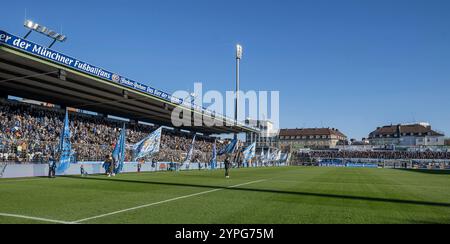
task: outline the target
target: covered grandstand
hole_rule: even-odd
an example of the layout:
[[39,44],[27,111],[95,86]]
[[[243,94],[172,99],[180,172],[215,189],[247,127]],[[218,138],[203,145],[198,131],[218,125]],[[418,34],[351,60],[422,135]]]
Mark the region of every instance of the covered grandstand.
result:
[[[189,111],[194,115],[207,117],[218,122],[216,126],[211,127],[203,126],[196,127],[192,126],[186,126],[178,128],[207,135],[215,134],[259,132],[257,128],[252,127],[207,110],[200,106],[187,106],[187,102],[182,99],[176,98],[165,92],[127,78],[77,59],[44,47],[24,39],[0,30],[0,96],[5,97],[10,95],[52,103],[65,107],[70,107],[94,112],[105,115],[117,116],[127,118],[137,123],[139,121],[172,127],[171,113],[175,108],[180,106]],[[194,120],[194,116],[190,117]]]

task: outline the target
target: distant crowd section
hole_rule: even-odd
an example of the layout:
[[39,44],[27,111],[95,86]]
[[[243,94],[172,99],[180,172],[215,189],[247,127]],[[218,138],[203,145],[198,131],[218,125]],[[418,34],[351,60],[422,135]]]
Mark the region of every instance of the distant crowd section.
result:
[[[0,163],[47,163],[49,156],[58,147],[65,112],[62,108],[48,107],[9,100],[0,99]],[[106,154],[111,154],[124,122],[106,117],[84,113],[69,112],[72,146],[75,160],[80,162],[97,161],[103,161]],[[310,150],[312,151],[291,152],[291,162],[310,162],[314,159],[359,159],[402,160],[406,159],[427,160],[450,160],[450,151],[438,151],[424,150],[420,151],[370,150],[361,151],[341,150]],[[159,153],[149,160],[163,162],[183,162],[191,145],[193,134],[171,129],[163,129],[161,140],[161,149]],[[208,163],[211,159],[214,141],[216,141],[218,152],[228,143],[211,137],[197,135],[194,154],[192,162]],[[146,124],[126,122],[126,143],[130,146],[138,142],[159,127]],[[126,161],[132,161],[131,150],[127,150]],[[224,159],[219,157],[218,162]],[[258,155],[257,159],[261,161]]]
[[[14,101],[0,99],[0,162],[17,163],[47,163],[47,159],[59,144],[61,130],[62,130],[65,111],[58,108],[41,106]],[[77,161],[102,161],[106,154],[111,153],[124,122],[101,116],[82,113],[70,112],[69,117],[72,136],[72,147]],[[158,161],[167,161],[182,162],[191,144],[193,135],[185,132],[168,129],[164,129],[161,141],[161,151],[154,159]],[[212,150],[215,138],[197,135],[195,146],[194,161],[209,162],[212,155]],[[127,144],[131,145],[138,142],[159,127],[145,124],[126,123]],[[224,146],[225,142],[217,140],[217,151]],[[126,161],[132,160],[131,150],[127,150]]]
[[314,158],[327,159],[395,159],[399,160],[408,159],[420,159],[443,160],[450,159],[450,152],[423,151],[421,152],[394,151],[345,151],[342,150],[338,151],[318,151],[302,152],[294,153],[295,159],[300,160],[305,160]]

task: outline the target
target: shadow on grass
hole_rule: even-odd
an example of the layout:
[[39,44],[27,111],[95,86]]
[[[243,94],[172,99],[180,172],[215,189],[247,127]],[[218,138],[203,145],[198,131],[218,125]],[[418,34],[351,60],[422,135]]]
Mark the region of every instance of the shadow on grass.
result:
[[447,218],[442,221],[438,221],[422,220],[408,220],[407,222],[411,224],[422,224],[431,225],[442,224],[446,224],[450,223],[450,219]]
[[231,188],[224,186],[198,185],[192,184],[163,182],[143,181],[132,180],[105,178],[94,178],[74,176],[60,176],[66,178],[78,179],[82,180],[103,181],[108,181],[120,183],[144,184],[157,185],[169,186],[188,187],[192,187],[214,189],[223,189],[236,191],[259,192],[264,193],[285,194],[299,196],[305,196],[320,197],[340,199],[356,200],[360,200],[376,202],[407,204],[429,206],[446,207],[450,207],[450,203],[445,203],[422,201],[410,200],[394,199],[384,198],[368,197],[358,196],[340,195],[334,194],[316,193],[302,192],[286,191],[263,189],[242,188],[236,187]]
[[450,170],[445,170],[433,169],[427,170],[429,169],[394,169],[397,170],[409,172],[418,173],[432,174],[441,175],[450,175]]

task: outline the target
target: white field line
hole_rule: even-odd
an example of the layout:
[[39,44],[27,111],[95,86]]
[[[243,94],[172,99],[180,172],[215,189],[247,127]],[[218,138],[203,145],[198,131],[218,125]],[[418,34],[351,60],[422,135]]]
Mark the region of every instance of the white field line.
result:
[[0,213],[0,216],[15,218],[19,218],[26,219],[35,220],[39,221],[52,223],[65,224],[73,224],[73,223],[65,221],[56,220],[44,218],[35,217],[22,215],[10,214],[4,213]]
[[91,220],[109,216],[126,212],[153,206],[178,200],[206,194],[223,190],[230,189],[242,186],[247,185],[253,184],[265,181],[268,181],[265,179],[263,180],[253,181],[224,188],[220,188],[206,191],[192,194],[178,197],[165,200],[148,204],[143,205],[130,208],[117,211],[104,214],[91,217],[78,220],[72,222],[70,222],[74,224],[83,222]]
[[[39,178],[37,179],[29,179],[13,180],[0,180],[0,184],[5,183],[11,183],[22,182],[35,181],[46,180],[43,178]],[[48,178],[47,179],[48,181]]]

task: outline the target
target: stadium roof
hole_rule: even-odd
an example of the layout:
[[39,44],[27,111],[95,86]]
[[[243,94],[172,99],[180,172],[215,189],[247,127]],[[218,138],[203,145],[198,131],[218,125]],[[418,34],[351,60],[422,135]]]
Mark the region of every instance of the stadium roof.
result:
[[[159,90],[66,55],[49,49],[24,39],[0,30],[0,93],[48,102],[68,107],[76,108],[146,122],[173,127],[171,118],[172,112],[176,107],[187,108],[186,101],[173,97],[169,94]],[[211,113],[202,107],[195,106],[188,109],[193,113],[192,122],[195,115],[199,116],[204,115],[212,121],[220,122],[220,126],[209,127],[205,126],[190,126],[178,127],[181,129],[210,134],[253,132],[259,132],[259,130],[217,114]]]
[[369,138],[372,139],[377,137],[384,136],[399,137],[404,135],[404,134],[412,136],[436,136],[441,137],[445,135],[443,134],[432,130],[431,126],[423,123],[419,123],[417,124],[407,124],[391,125],[380,127],[371,133],[370,132]]

